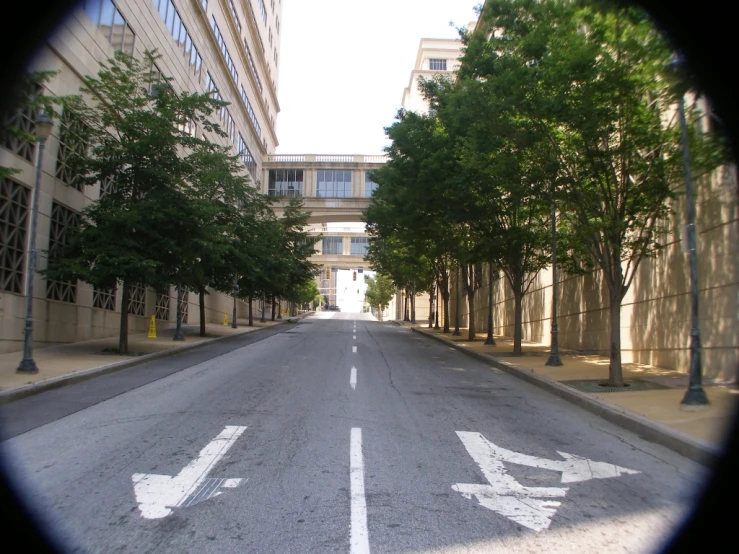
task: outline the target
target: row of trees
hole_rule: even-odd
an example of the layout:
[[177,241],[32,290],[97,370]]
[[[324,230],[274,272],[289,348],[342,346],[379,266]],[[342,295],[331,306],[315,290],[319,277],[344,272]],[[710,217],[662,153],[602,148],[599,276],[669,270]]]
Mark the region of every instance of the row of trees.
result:
[[[569,273],[601,270],[610,295],[610,384],[623,385],[620,348],[620,306],[642,260],[657,253],[677,186],[683,182],[680,131],[674,110],[677,78],[670,47],[641,9],[609,3],[567,0],[487,0],[475,33],[463,34],[464,52],[455,80],[440,78],[421,83],[430,108],[429,115],[400,111],[394,124],[386,130],[391,142],[388,164],[372,176],[379,186],[365,215],[371,237],[369,250],[375,269],[388,275],[402,288],[415,276],[422,290],[436,281],[444,303],[444,332],[448,332],[449,273],[457,269],[470,314],[474,314],[474,292],[480,282],[481,263],[489,263],[505,276],[515,299],[514,353],[521,353],[523,299],[541,270],[552,262],[551,223],[557,217],[557,256]],[[689,112],[694,171],[705,172],[722,162],[718,141],[699,133],[695,120],[701,114]],[[474,317],[469,318],[469,340],[475,339]]]
[[139,282],[165,292],[171,285],[199,292],[201,333],[205,335],[205,298],[209,288],[249,299],[251,324],[251,297],[262,296],[272,301],[274,315],[275,297],[294,302],[303,302],[305,284],[312,279],[316,268],[308,259],[314,252],[315,240],[305,232],[309,215],[296,200],[286,206],[283,218],[275,218],[269,199],[251,184],[244,165],[245,153],[231,154],[231,148],[212,140],[227,135],[214,116],[228,104],[209,93],[175,92],[168,78],[153,70],[158,55],[148,51],[142,60],[120,53],[101,67],[96,77],[85,77],[80,96],[67,101],[64,108],[75,119],[76,140],[85,145],[69,155],[68,164],[83,186],[101,186],[100,199],[82,210],[79,226],[68,233],[65,245],[50,253],[46,278],[61,280],[81,279],[101,289],[112,289],[121,284],[122,302],[119,349],[123,354],[127,351],[129,287]]

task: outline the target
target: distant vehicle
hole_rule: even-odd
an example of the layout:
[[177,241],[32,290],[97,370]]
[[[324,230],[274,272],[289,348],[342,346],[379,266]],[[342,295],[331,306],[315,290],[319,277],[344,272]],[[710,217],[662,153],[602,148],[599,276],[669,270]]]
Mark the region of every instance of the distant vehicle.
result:
[[331,305],[327,307],[329,311],[334,311],[339,312],[341,311],[339,306],[337,305]]

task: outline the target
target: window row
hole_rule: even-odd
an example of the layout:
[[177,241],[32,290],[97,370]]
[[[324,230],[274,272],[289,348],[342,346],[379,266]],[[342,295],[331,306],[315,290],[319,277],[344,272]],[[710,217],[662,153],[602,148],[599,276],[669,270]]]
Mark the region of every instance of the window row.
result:
[[447,71],[447,59],[429,59],[429,70]]
[[242,28],[241,23],[232,0],[228,0],[229,8],[232,15],[234,19],[234,21],[240,35],[242,31]]
[[322,198],[347,198],[352,196],[352,172],[349,170],[317,170],[317,197]]
[[343,237],[324,237],[322,240],[322,255],[343,255]]
[[269,170],[268,195],[271,196],[300,197],[303,191],[303,170],[288,169],[284,170]]
[[252,73],[259,89],[260,93],[262,93],[263,89],[261,81],[258,75],[257,68],[250,50],[247,43],[245,38],[243,41]]
[[245,90],[242,85],[241,90],[241,97],[246,107],[247,112],[250,120],[254,126],[256,132],[258,137],[261,138],[262,136],[262,131],[257,119],[256,114],[246,94]]
[[267,21],[267,14],[265,6],[263,0],[258,0],[258,3],[264,24],[265,23],[266,25]]
[[98,27],[105,37],[115,49],[126,53],[132,56],[134,52],[135,35],[115,4],[112,0],[85,0],[83,9],[94,24]]
[[172,1],[173,0],[152,0],[153,4],[156,8],[167,28],[177,44],[182,50],[186,58],[194,73],[199,77],[202,64],[202,59],[192,39]]
[[369,239],[365,237],[351,237],[351,244],[350,255],[357,255],[366,256],[369,246]]
[[212,26],[217,42],[226,62],[229,71],[237,84],[239,81],[235,65],[229,53],[224,39],[216,22],[215,16],[212,16]]
[[252,178],[252,179],[256,180],[257,166],[256,162],[252,154],[248,148],[241,134],[238,134],[238,153],[242,162],[243,162]]

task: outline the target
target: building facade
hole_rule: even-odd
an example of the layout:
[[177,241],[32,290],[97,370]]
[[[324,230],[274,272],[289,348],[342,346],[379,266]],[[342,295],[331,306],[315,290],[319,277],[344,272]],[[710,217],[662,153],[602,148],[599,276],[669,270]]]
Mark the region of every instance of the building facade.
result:
[[[253,182],[259,183],[265,159],[278,145],[274,124],[280,110],[277,93],[279,71],[281,0],[83,0],[42,47],[29,70],[51,70],[59,72],[44,87],[43,94],[60,96],[79,93],[82,75],[96,75],[100,65],[120,50],[140,58],[146,50],[156,50],[160,56],[154,69],[171,78],[175,91],[212,92],[230,104],[216,114],[229,136],[221,140],[239,154]],[[36,174],[36,145],[10,140],[0,146],[0,165],[18,170],[16,174],[0,182],[0,226],[3,232],[0,265],[0,353],[22,349],[30,201]],[[87,283],[57,283],[36,275],[34,281],[34,342],[39,346],[112,336],[118,332],[121,303],[121,291],[96,289]],[[105,188],[79,187],[64,166],[65,155],[75,147],[73,120],[64,113],[55,123],[42,159],[36,247],[39,254],[64,241],[67,228],[74,225],[80,211],[106,193]],[[164,328],[175,322],[176,290],[161,295],[144,286],[133,286],[128,309],[131,332],[145,332],[152,314]],[[232,298],[214,291],[207,296],[206,317],[211,322],[222,322],[223,312],[231,313]],[[197,297],[193,293],[183,301],[186,323],[198,323]],[[30,112],[13,114],[7,123],[32,130],[37,114]],[[43,255],[38,256],[37,269],[45,269],[47,262]],[[239,314],[246,314],[247,306],[239,302]]]

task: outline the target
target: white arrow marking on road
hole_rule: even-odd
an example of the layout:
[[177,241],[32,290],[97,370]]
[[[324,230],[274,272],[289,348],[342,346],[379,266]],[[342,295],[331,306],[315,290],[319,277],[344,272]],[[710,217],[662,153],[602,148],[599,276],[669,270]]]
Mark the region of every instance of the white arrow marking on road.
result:
[[197,458],[184,467],[176,476],[137,473],[132,476],[135,496],[142,516],[147,519],[156,519],[163,518],[171,514],[173,508],[190,505],[220,494],[219,488],[233,488],[239,485],[243,479],[207,479],[208,474],[229,449],[240,435],[246,430],[247,426],[226,426],[223,431],[200,452]]
[[636,474],[640,472],[611,464],[591,460],[562,452],[558,452],[565,460],[551,460],[518,453],[500,447],[492,443],[479,433],[457,431],[458,435],[470,455],[480,467],[490,485],[470,484],[456,484],[451,487],[469,499],[473,494],[483,506],[537,532],[548,528],[560,502],[546,499],[551,498],[563,498],[569,489],[557,487],[525,487],[508,474],[503,462],[562,472],[561,482],[566,483],[585,481],[597,478],[609,478],[627,474]]
[[350,554],[370,554],[368,537],[367,516],[364,481],[364,471],[362,447],[362,428],[352,428],[350,446],[350,485],[351,507],[350,548]]
[[356,367],[352,367],[351,369],[350,380],[350,385],[352,389],[356,389],[357,379],[357,372]]
[[352,352],[355,353],[357,352],[357,346],[353,346],[352,348]]

